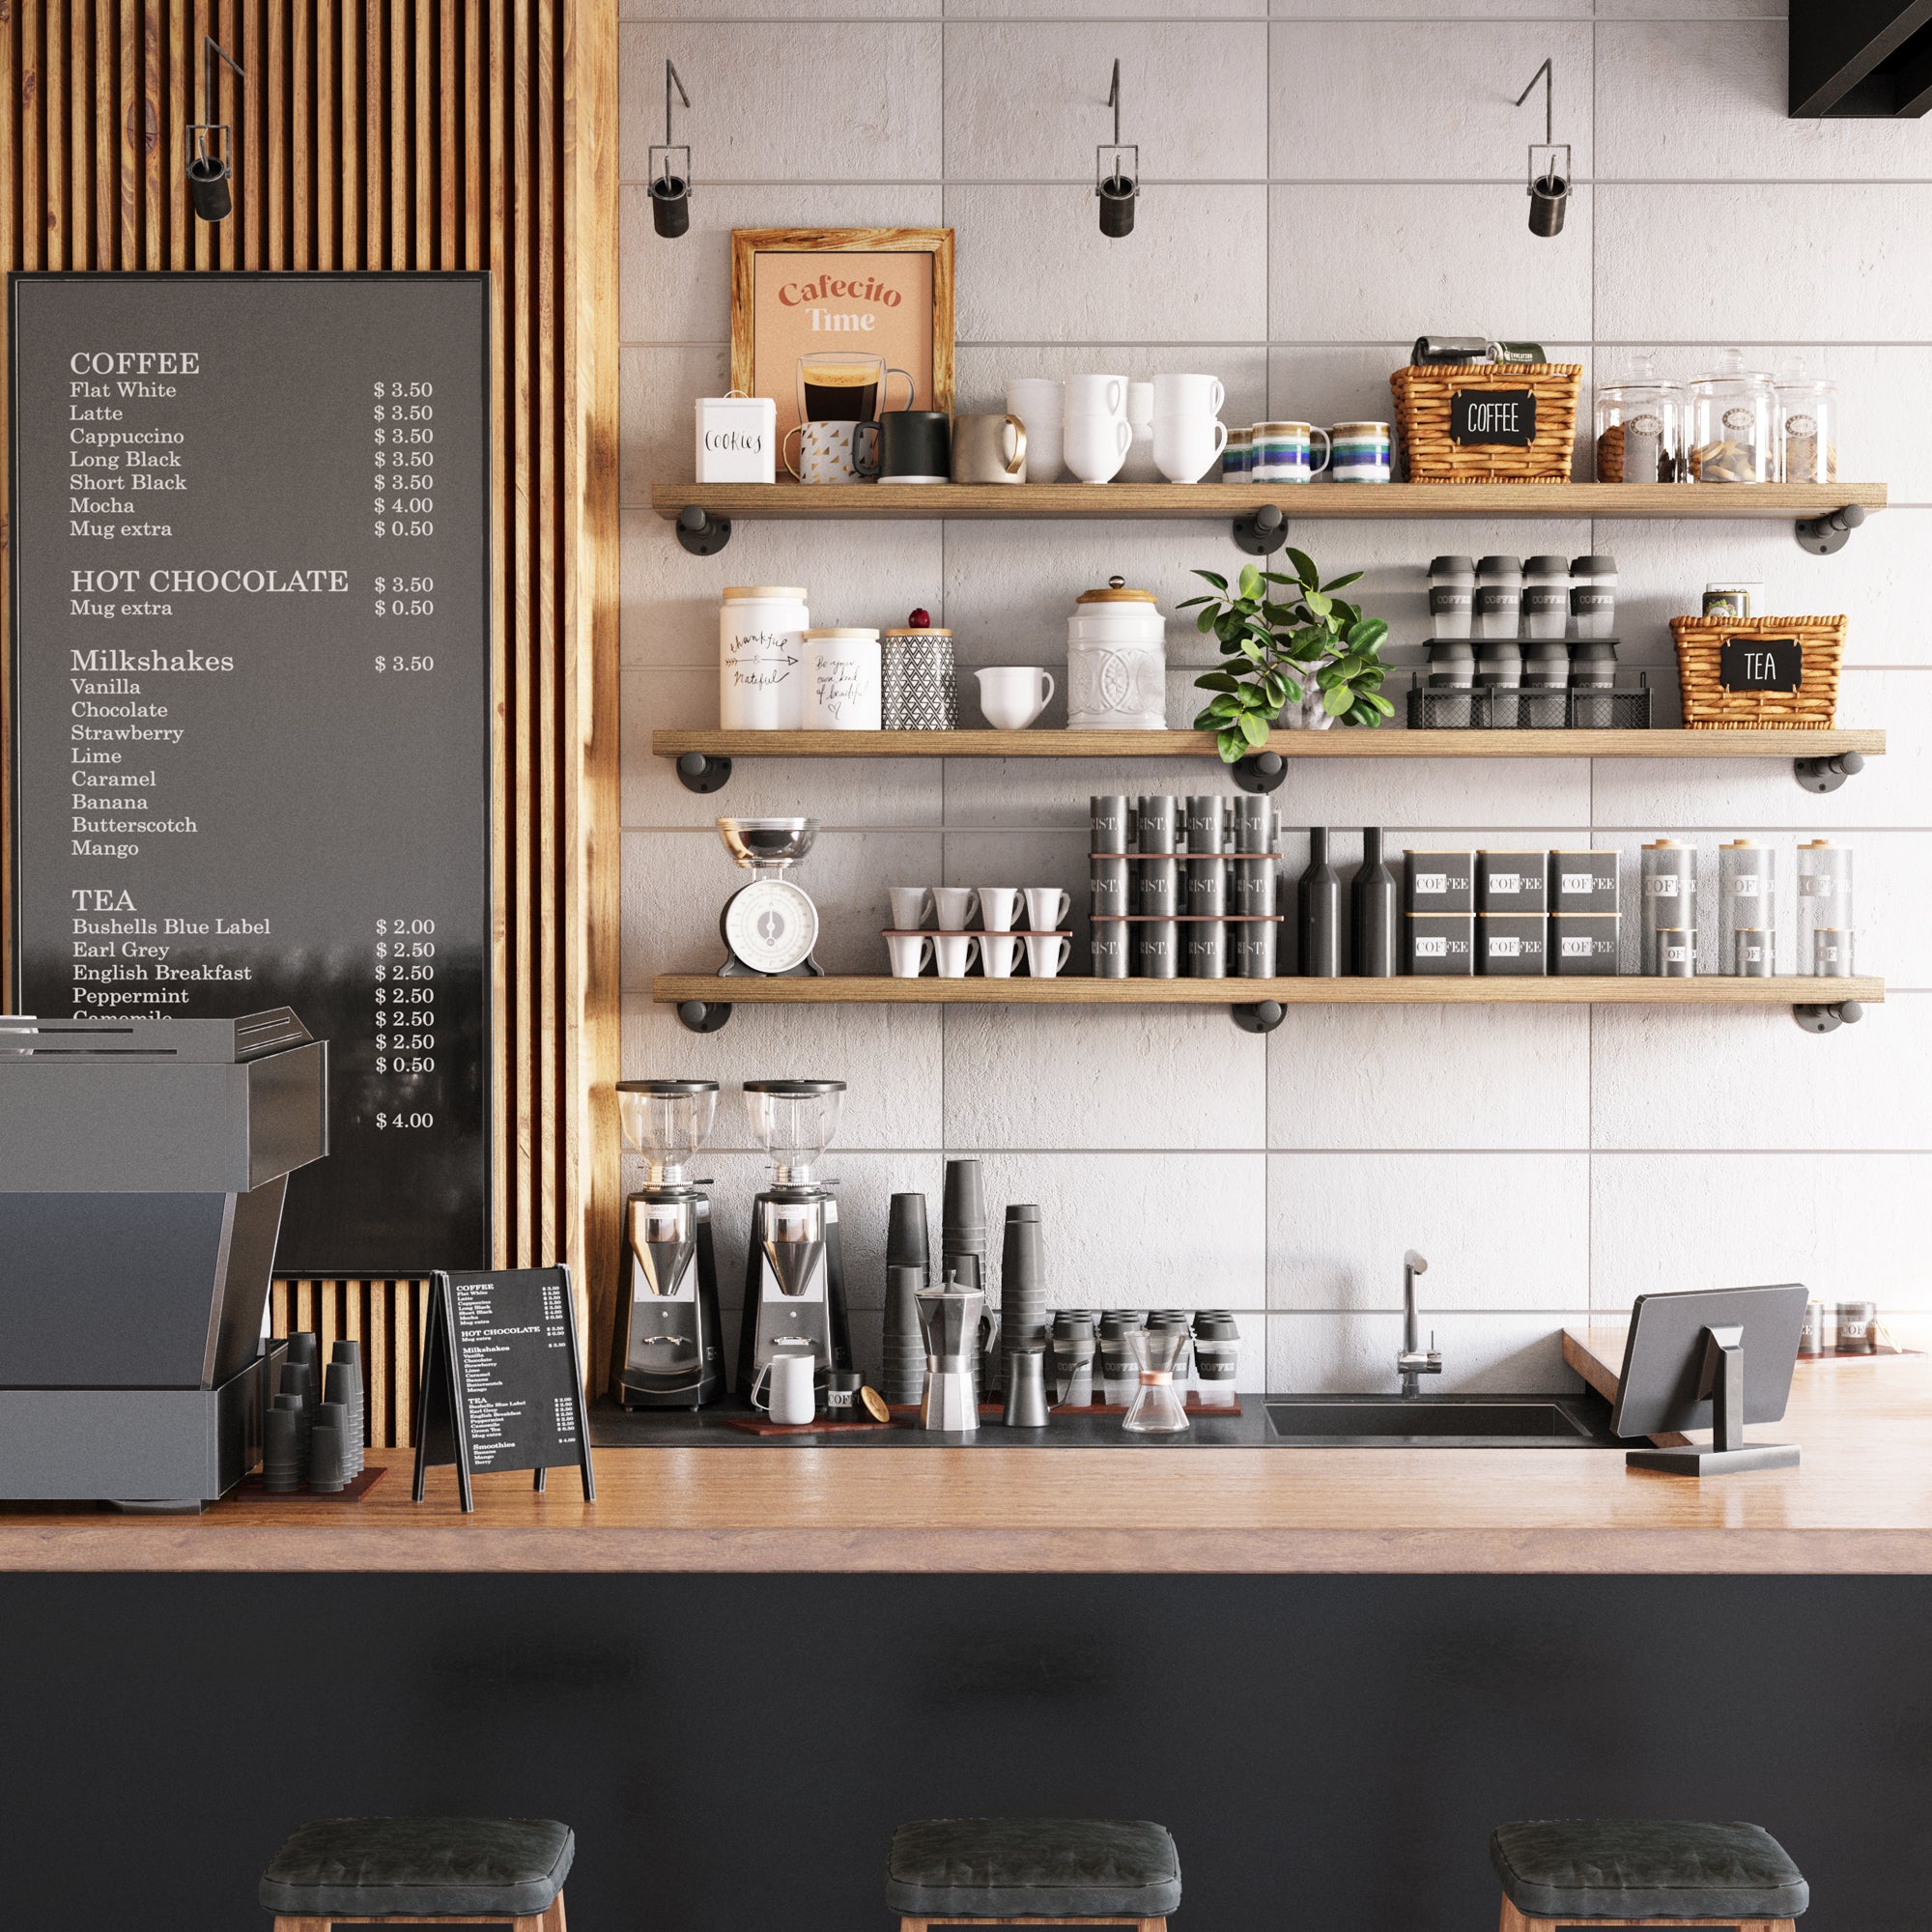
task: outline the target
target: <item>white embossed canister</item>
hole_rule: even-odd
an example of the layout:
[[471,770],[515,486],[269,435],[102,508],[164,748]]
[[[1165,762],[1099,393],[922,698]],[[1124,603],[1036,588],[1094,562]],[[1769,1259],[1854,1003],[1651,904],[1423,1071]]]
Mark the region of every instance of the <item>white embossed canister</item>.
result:
[[720,615],[721,729],[801,729],[805,705],[804,634],[810,621],[802,586],[731,586],[724,590]]
[[1069,729],[1166,729],[1165,623],[1151,592],[1126,587],[1122,579],[1114,576],[1106,587],[1082,592],[1068,622],[1067,693]]
[[876,629],[838,627],[808,630],[805,635],[805,667],[807,678],[803,724],[807,729],[877,731],[882,728],[882,669],[879,633]]

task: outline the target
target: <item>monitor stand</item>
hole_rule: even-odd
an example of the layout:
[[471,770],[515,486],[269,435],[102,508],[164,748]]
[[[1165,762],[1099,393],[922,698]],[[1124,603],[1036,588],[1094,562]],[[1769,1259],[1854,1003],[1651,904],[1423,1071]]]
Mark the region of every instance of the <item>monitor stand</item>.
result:
[[1699,1379],[1698,1400],[1711,1400],[1714,1407],[1714,1440],[1709,1446],[1653,1447],[1627,1451],[1627,1465],[1691,1477],[1799,1465],[1800,1445],[1784,1443],[1747,1444],[1744,1437],[1745,1373],[1742,1326],[1704,1329],[1705,1351]]

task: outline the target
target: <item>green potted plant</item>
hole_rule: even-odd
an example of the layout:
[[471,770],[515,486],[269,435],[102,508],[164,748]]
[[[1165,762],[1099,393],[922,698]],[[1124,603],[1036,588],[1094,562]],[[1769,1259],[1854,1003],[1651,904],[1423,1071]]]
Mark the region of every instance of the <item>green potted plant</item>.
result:
[[1313,559],[1292,547],[1284,552],[1293,576],[1246,565],[1233,590],[1224,577],[1207,570],[1194,571],[1217,593],[1182,601],[1179,610],[1201,605],[1197,628],[1217,638],[1224,662],[1195,682],[1214,695],[1194,722],[1197,729],[1215,730],[1221,758],[1229,764],[1265,744],[1270,726],[1293,706],[1291,722],[1321,729],[1337,721],[1373,727],[1393,714],[1393,705],[1379,694],[1387,669],[1378,653],[1389,627],[1333,593],[1356,582],[1362,573],[1352,572],[1322,584]]

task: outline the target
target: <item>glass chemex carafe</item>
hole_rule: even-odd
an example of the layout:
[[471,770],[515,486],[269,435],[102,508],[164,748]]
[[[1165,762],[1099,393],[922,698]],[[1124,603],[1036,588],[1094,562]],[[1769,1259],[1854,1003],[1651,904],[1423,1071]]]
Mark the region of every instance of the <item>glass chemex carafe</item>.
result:
[[1122,1426],[1127,1433],[1179,1433],[1190,1427],[1174,1371],[1190,1337],[1186,1326],[1161,1327],[1145,1326],[1129,1329],[1129,1338],[1140,1367],[1139,1387]]

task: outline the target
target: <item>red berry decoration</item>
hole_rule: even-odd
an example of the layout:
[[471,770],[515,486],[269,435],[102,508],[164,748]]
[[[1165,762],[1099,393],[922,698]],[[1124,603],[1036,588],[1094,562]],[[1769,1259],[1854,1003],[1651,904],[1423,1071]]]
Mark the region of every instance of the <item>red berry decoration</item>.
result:
[[908,621],[909,627],[919,629],[930,627],[931,621],[929,612],[922,607],[911,611]]

